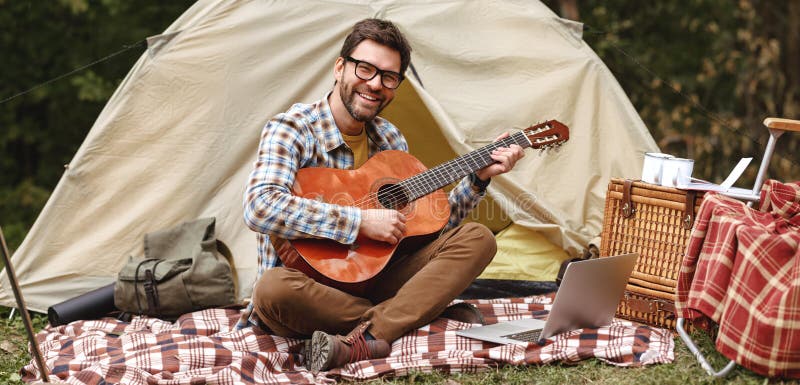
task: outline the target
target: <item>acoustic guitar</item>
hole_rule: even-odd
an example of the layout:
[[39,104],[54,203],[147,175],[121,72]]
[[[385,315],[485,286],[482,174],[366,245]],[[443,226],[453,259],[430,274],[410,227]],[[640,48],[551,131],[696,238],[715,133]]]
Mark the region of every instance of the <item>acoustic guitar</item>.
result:
[[327,239],[308,238],[289,240],[272,237],[272,241],[284,266],[299,270],[319,282],[357,296],[363,296],[373,278],[386,267],[393,255],[412,251],[423,243],[433,239],[449,220],[450,208],[448,197],[441,188],[493,163],[490,153],[495,149],[516,144],[524,148],[544,149],[562,144],[569,139],[568,127],[555,120],[550,120],[528,128],[430,169],[410,154],[396,150],[381,151],[370,158],[357,170],[347,170],[316,167],[299,169],[292,190],[294,196],[364,209],[393,209],[401,211],[406,217],[406,231],[401,241],[395,245],[360,236],[350,245]]

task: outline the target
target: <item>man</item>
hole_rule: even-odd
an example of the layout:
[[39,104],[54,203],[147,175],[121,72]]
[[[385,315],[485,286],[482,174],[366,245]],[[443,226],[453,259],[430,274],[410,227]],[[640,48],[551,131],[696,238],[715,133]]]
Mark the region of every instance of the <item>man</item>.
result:
[[[329,239],[350,245],[360,236],[396,245],[404,236],[406,218],[400,211],[386,209],[362,209],[325,203],[293,196],[290,192],[297,170],[307,167],[355,169],[377,152],[390,149],[408,151],[407,143],[396,127],[377,115],[391,102],[409,64],[411,49],[402,33],[390,21],[367,19],[356,23],[345,41],[333,68],[335,83],[332,92],[314,104],[294,104],[287,113],[278,114],[264,127],[257,159],[245,192],[245,222],[258,236],[260,268],[253,294],[251,322],[259,322],[277,335],[300,338],[313,337],[306,345],[307,366],[315,372],[362,359],[386,357],[390,350],[388,344],[407,332],[430,322],[479,275],[494,256],[496,246],[492,233],[484,226],[472,223],[458,226],[461,221],[480,200],[491,177],[509,171],[523,154],[521,147],[499,148],[490,155],[496,162],[463,179],[450,193],[451,218],[435,241],[408,255],[395,255],[391,263],[379,273],[364,299],[316,282],[297,270],[283,267],[269,238],[291,239],[312,237]],[[347,337],[336,336],[350,331]]]

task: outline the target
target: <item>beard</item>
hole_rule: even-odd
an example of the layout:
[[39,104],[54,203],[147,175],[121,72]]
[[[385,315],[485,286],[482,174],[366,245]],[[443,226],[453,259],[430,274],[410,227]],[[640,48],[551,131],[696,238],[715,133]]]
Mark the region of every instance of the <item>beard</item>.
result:
[[[380,100],[384,97],[379,97],[379,102],[378,106],[368,107],[361,105],[358,101],[361,97],[357,95],[360,91],[354,89],[351,84],[346,84],[343,82],[340,87],[340,97],[346,109],[353,119],[360,122],[367,122],[373,120],[388,104],[391,100],[391,98],[387,100],[386,99]],[[364,94],[371,94],[368,92],[360,92]]]

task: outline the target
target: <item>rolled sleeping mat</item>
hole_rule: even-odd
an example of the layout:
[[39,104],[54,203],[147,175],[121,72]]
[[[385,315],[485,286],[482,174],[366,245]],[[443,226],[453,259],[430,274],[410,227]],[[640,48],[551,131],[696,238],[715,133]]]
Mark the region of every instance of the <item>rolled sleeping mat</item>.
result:
[[47,309],[49,323],[53,326],[64,325],[77,320],[99,319],[117,310],[114,304],[114,288],[115,284],[112,283],[108,285],[54,305]]

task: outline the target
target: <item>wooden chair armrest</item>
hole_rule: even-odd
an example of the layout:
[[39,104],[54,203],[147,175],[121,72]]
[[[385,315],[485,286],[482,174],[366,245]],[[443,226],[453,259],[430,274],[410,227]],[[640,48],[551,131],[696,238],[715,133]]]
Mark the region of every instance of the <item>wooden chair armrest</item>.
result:
[[800,120],[795,120],[779,118],[769,117],[764,120],[763,124],[767,127],[771,129],[776,129],[786,131],[800,132]]

